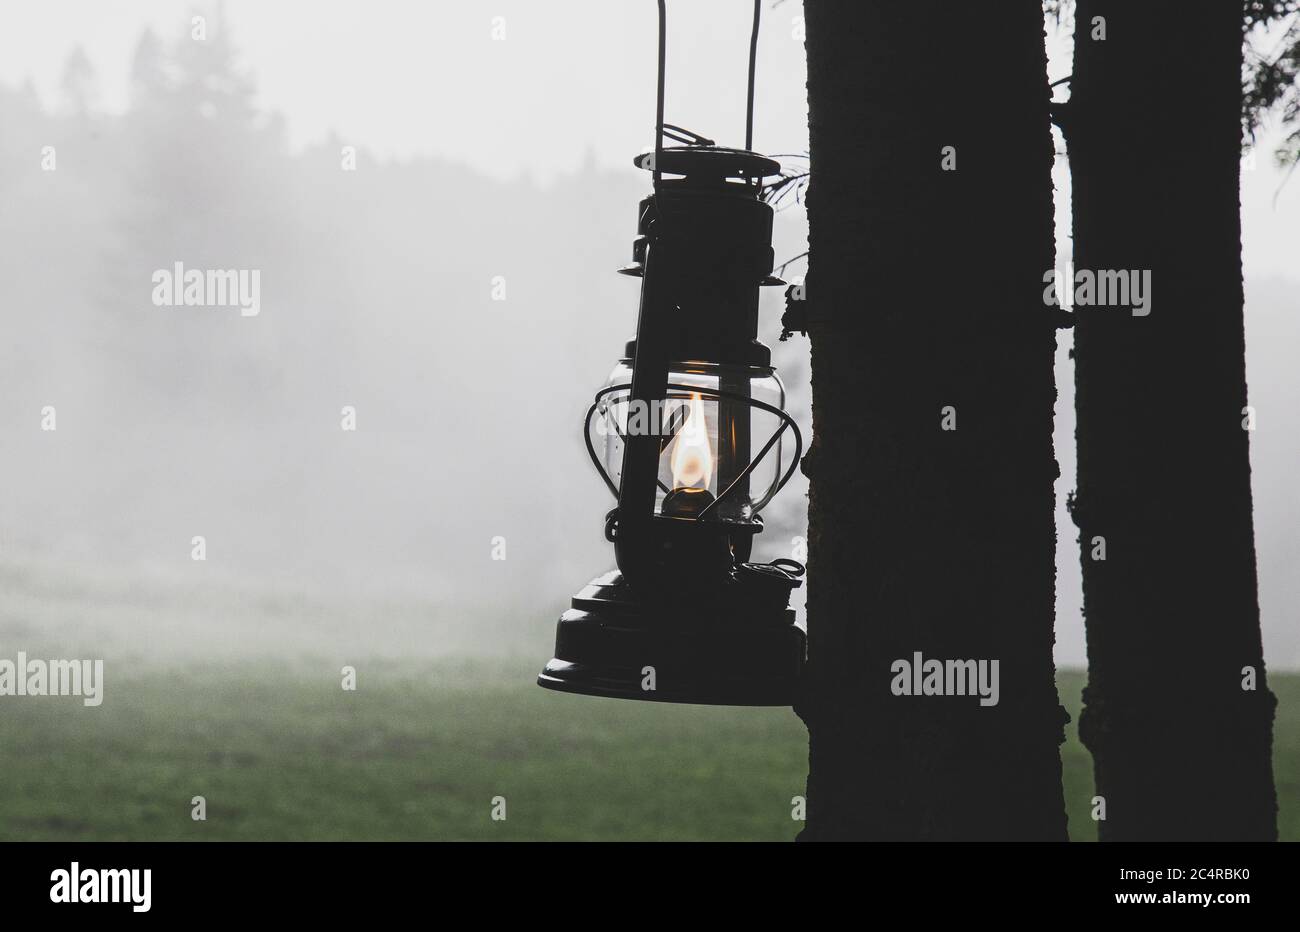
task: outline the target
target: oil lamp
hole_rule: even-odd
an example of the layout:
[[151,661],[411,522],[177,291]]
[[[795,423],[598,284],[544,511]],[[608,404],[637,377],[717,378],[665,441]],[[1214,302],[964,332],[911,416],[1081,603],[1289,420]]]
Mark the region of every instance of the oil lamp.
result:
[[[663,121],[664,8],[661,0],[657,129],[654,149],[637,156],[634,164],[653,173],[653,191],[640,202],[632,263],[618,271],[642,280],[636,334],[587,412],[583,435],[593,463],[617,503],[605,518],[605,537],[613,544],[617,569],[599,576],[579,592],[557,623],[555,654],[537,679],[546,688],[582,694],[649,700],[746,705],[792,704],[804,662],[805,637],[787,603],[805,569],[795,561],[751,562],[753,539],[763,528],[760,512],[795,472],[802,450],[800,432],[784,409],[784,388],[771,365],[770,350],[757,339],[760,286],[785,284],[773,276],[772,209],[761,197],[763,179],[780,173],[779,163],[752,152],[752,109],[757,10],[751,47],[746,148],[730,149]],[[683,145],[664,147],[665,137]]]

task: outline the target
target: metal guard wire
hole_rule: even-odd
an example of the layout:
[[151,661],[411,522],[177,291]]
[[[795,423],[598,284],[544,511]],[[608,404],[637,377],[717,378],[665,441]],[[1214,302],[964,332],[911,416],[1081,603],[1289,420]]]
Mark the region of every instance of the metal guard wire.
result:
[[[792,477],[802,457],[802,435],[797,425],[787,412],[752,397],[709,387],[669,382],[666,388],[680,392],[700,394],[715,398],[739,401],[777,416],[782,422],[756,456],[695,520],[702,520],[738,488],[740,483],[752,473],[770,451],[787,428],[793,431],[795,442],[795,453],[787,470],[775,487],[754,506],[754,514],[758,514],[785,486]],[[604,396],[621,391],[631,391],[631,382],[608,386],[598,391],[584,419],[583,436],[590,459],[616,500],[619,492],[597,454],[591,439],[591,420]],[[669,440],[682,425],[677,425],[669,436]],[[621,440],[625,439],[615,424],[615,429]]]

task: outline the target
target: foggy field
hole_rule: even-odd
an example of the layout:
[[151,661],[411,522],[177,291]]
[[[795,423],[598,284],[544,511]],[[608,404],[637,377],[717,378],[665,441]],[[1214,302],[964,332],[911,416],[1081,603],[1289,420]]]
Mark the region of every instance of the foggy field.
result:
[[[376,661],[358,664],[358,689],[344,692],[335,666],[302,661],[287,669],[269,664],[158,662],[108,677],[103,706],[89,710],[76,698],[5,698],[0,722],[0,746],[6,747],[6,779],[0,785],[0,838],[5,840],[504,839],[792,839],[800,826],[791,819],[790,797],[804,793],[807,735],[791,710],[693,707],[592,699],[550,693],[531,684],[542,657],[506,660]],[[1279,703],[1275,760],[1283,839],[1300,839],[1300,675],[1274,676]],[[1063,756],[1072,838],[1092,839],[1090,762],[1071,725]],[[1061,693],[1076,722],[1082,675],[1062,674]],[[207,822],[191,821],[191,799],[198,794],[207,798]],[[505,796],[507,820],[491,820],[492,798]]]

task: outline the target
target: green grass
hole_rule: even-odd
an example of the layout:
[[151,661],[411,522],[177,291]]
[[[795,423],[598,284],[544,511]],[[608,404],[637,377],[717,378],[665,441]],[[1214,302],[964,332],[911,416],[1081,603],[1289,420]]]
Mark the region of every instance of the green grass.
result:
[[[445,661],[431,666],[373,662],[359,667],[357,692],[342,691],[335,668],[155,666],[133,676],[109,676],[103,706],[88,710],[76,699],[3,699],[0,744],[5,750],[4,780],[0,780],[0,840],[259,839],[792,839],[800,826],[791,819],[791,797],[803,793],[807,766],[807,734],[791,710],[696,707],[590,699],[551,693],[531,685],[532,664],[497,661]],[[1300,839],[1300,675],[1271,677],[1279,699],[1275,763],[1284,838]],[[1073,837],[1090,840],[1091,762],[1071,727],[1064,753],[1065,789]],[[1061,692],[1076,722],[1082,674],[1062,674]],[[207,798],[207,822],[190,819],[191,797]],[[495,796],[506,796],[508,819],[494,822],[489,813]]]

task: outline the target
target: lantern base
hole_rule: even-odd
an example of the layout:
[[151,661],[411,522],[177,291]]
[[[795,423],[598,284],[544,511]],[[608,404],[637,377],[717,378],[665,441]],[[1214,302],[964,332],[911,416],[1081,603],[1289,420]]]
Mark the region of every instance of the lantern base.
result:
[[617,571],[597,578],[572,599],[573,608],[559,617],[555,655],[538,677],[538,685],[554,690],[596,696],[666,702],[753,706],[788,706],[794,703],[804,663],[806,636],[794,623],[795,612],[787,607],[788,589],[778,598],[767,590],[730,591],[691,607],[637,597]]

